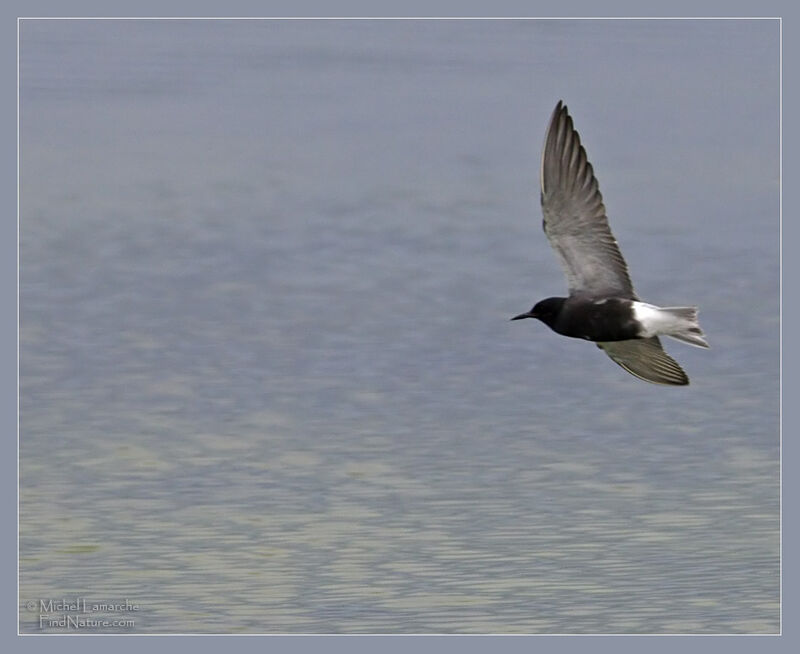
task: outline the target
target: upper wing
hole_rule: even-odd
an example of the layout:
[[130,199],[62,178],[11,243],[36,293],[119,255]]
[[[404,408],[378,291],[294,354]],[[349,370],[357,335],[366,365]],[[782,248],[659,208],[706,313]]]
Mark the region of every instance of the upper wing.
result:
[[552,246],[560,258],[567,277],[570,294],[581,291],[596,294],[614,293],[631,298],[636,298],[629,276],[626,263],[610,230],[598,184],[566,106],[560,100],[551,117],[542,154],[540,177],[544,230]]
[[636,339],[620,341],[598,343],[598,347],[604,350],[609,357],[624,369],[633,375],[645,381],[657,384],[670,385],[689,385],[689,379],[678,363],[663,350],[658,337],[653,337],[646,339]]

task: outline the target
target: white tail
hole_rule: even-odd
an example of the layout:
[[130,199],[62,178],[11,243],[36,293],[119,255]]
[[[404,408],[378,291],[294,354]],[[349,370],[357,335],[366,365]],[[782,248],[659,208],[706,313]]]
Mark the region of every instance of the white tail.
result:
[[642,324],[642,332],[640,336],[646,338],[663,334],[695,346],[709,348],[708,344],[704,338],[704,334],[699,325],[697,314],[699,310],[695,307],[658,307],[644,303],[634,301],[633,306],[635,318]]

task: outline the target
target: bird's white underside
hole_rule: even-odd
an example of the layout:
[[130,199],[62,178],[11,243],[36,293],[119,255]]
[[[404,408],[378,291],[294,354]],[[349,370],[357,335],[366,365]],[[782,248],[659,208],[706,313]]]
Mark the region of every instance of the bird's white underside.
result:
[[634,317],[642,326],[640,337],[647,338],[658,335],[664,334],[669,335],[676,331],[681,331],[685,326],[685,321],[678,319],[672,314],[659,308],[661,307],[638,301],[633,301],[632,305]]

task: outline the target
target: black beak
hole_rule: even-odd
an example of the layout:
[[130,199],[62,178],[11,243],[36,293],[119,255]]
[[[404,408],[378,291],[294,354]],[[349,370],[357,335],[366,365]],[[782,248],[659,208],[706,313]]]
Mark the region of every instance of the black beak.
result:
[[534,318],[535,314],[532,313],[534,312],[528,312],[521,314],[514,317],[509,320],[518,320],[528,318]]

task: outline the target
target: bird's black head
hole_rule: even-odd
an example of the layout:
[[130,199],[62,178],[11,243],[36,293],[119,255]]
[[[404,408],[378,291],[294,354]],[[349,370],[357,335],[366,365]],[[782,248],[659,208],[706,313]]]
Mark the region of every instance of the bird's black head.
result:
[[515,316],[510,320],[517,320],[527,318],[534,318],[538,319],[547,325],[552,327],[557,320],[566,298],[550,297],[539,302],[528,312]]

